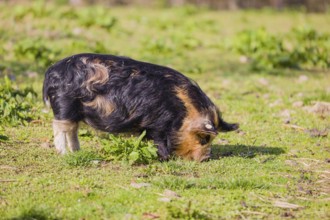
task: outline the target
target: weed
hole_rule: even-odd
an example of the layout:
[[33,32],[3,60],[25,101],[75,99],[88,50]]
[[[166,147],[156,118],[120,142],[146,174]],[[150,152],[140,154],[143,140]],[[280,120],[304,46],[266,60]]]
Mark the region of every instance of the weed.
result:
[[37,116],[33,113],[35,113],[36,109],[34,109],[34,103],[38,94],[31,88],[20,89],[16,89],[11,81],[8,77],[5,77],[3,81],[0,81],[0,114],[2,117],[1,124],[11,125],[12,126],[16,126],[20,124],[27,125],[27,123]]
[[28,38],[18,42],[15,46],[14,51],[15,56],[20,59],[26,59],[35,61],[38,66],[41,67],[45,68],[49,66],[50,64],[54,62],[55,58],[60,54],[60,50],[55,49],[49,47],[47,42],[46,42],[42,39],[37,38],[35,39]]
[[101,155],[107,160],[111,160],[126,161],[130,164],[145,164],[157,159],[157,149],[153,143],[149,142],[142,141],[146,134],[145,130],[139,137],[138,139],[134,138],[128,138],[118,137],[111,134],[109,135],[109,139],[101,139],[102,148],[100,151]]
[[28,6],[19,5],[13,9],[12,13],[14,18],[18,21],[22,20],[29,15],[35,18],[41,18],[46,16],[51,12],[48,6],[47,8],[46,5],[44,1],[36,1],[32,3],[31,4],[31,5],[27,7]]
[[114,17],[109,14],[109,10],[103,7],[93,7],[92,9],[90,8],[84,8],[80,10],[75,11],[77,18],[77,19],[83,26],[88,27],[94,26],[98,26],[105,29],[109,31],[113,28],[118,21],[117,18]]
[[271,70],[279,68],[304,68],[308,69],[319,68],[330,68],[330,61],[327,55],[330,51],[329,36],[330,35],[318,33],[315,29],[307,28],[297,28],[293,29],[287,34],[283,36],[276,36],[269,33],[263,28],[255,30],[246,30],[237,34],[232,44],[232,49],[247,57],[253,70]]

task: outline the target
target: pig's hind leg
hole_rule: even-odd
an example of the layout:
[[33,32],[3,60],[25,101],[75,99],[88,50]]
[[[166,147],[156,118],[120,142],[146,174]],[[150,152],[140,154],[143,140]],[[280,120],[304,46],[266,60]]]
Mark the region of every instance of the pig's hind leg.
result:
[[66,98],[61,97],[56,100],[51,100],[55,119],[53,120],[54,142],[56,150],[60,154],[67,154],[67,147],[71,152],[79,150],[80,148],[78,137],[78,123],[82,117],[79,114],[80,106],[79,102],[73,99],[73,100]]
[[77,122],[73,122],[66,120],[55,120],[57,119],[53,120],[54,141],[55,147],[56,149],[59,154],[66,154],[67,152],[67,148],[65,147],[68,147],[71,152],[79,150],[80,148],[78,137],[78,124]]

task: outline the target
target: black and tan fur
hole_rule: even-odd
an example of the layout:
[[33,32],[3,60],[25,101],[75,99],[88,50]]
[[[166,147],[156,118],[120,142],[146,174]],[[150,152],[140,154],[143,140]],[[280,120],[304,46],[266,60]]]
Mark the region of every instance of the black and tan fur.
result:
[[67,151],[67,147],[72,151],[79,150],[78,131],[78,124],[81,120],[97,129],[111,133],[134,132],[141,132],[146,130],[148,139],[152,139],[157,146],[160,159],[166,159],[172,154],[192,160],[201,161],[207,159],[210,154],[210,144],[219,131],[231,131],[238,128],[238,124],[229,124],[222,120],[221,115],[218,109],[199,87],[196,83],[175,70],[166,67],[138,61],[128,58],[109,55],[91,54],[79,54],[64,59],[50,67],[46,72],[43,89],[44,102],[50,102],[55,118],[53,125],[55,146],[58,152],[64,155]]

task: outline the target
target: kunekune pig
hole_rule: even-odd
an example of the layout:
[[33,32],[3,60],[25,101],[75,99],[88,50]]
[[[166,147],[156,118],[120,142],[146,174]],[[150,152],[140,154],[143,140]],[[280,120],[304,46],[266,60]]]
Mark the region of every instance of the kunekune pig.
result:
[[210,158],[210,144],[219,132],[232,131],[238,129],[238,124],[231,124],[224,121],[219,110],[194,81],[175,70],[162,66],[134,60],[126,57],[98,54],[78,54],[66,58],[51,66],[46,73],[43,88],[43,100],[51,106],[54,114],[53,127],[55,148],[61,154],[65,154],[68,150],[75,151],[80,149],[78,138],[78,123],[82,121],[97,129],[112,133],[141,132],[145,130],[147,139],[153,140],[158,149],[159,160],[165,160],[174,155],[191,160],[202,161]]

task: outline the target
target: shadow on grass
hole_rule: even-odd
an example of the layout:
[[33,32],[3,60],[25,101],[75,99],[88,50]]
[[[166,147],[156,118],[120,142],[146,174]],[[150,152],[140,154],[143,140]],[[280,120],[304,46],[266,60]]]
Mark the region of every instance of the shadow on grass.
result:
[[60,218],[54,217],[52,215],[49,211],[43,209],[35,208],[31,208],[31,209],[23,211],[22,212],[19,216],[10,219],[13,220],[36,220],[34,219],[41,220],[60,220]]
[[3,141],[8,141],[9,139],[7,136],[0,134],[0,142]]
[[229,77],[234,75],[238,76],[236,75],[243,76],[241,75],[265,74],[275,76],[284,76],[290,78],[294,78],[299,76],[303,73],[322,74],[324,74],[325,70],[323,69],[319,69],[315,68],[315,69],[293,68],[278,68],[267,70],[268,69],[260,70],[254,70],[251,65],[247,63],[243,63],[243,64],[234,60],[230,60],[226,62],[225,66],[222,65],[212,71],[215,71],[221,69],[223,70],[223,76],[227,76]]
[[259,146],[239,145],[213,145],[211,150],[211,159],[217,159],[221,157],[236,157],[253,158],[258,155],[279,155],[285,153],[285,152],[282,148],[276,147]]

